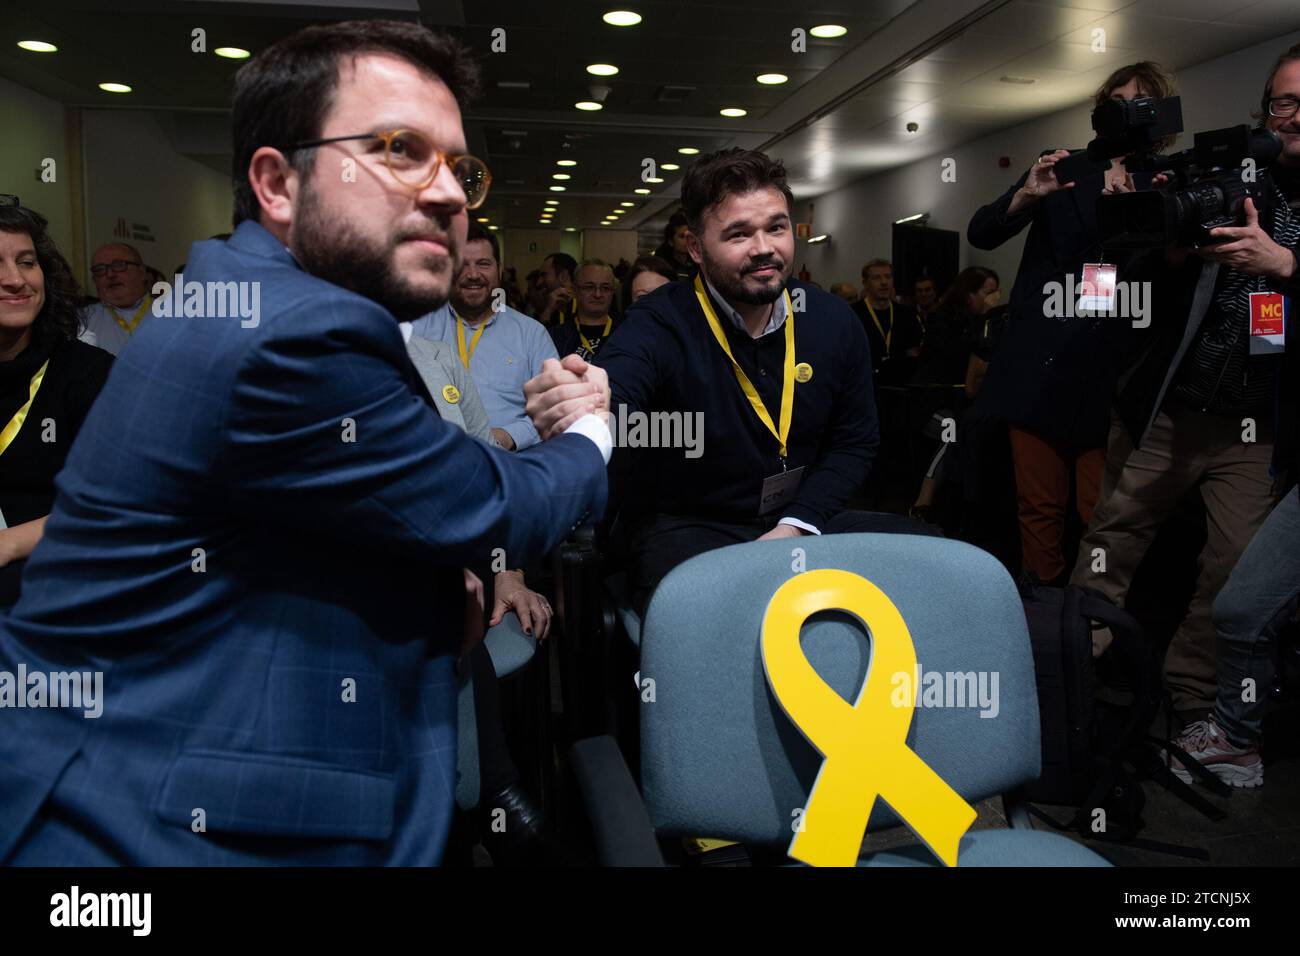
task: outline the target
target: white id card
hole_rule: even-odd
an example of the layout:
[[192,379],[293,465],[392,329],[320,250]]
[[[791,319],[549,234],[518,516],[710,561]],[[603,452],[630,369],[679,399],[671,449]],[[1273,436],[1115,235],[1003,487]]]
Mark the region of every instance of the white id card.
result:
[[801,480],[804,466],[771,476],[764,480],[761,488],[759,514],[764,515],[787,504],[793,499]]

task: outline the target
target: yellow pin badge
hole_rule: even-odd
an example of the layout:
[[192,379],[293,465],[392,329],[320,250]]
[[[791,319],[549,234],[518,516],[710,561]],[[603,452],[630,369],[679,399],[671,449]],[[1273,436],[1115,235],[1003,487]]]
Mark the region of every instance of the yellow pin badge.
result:
[[448,384],[442,390],[442,394],[445,400],[451,404],[457,404],[460,400],[460,394],[458,390],[454,385]]
[[811,365],[807,363],[800,363],[795,366],[794,375],[797,382],[804,383],[808,382],[813,377],[813,370]]
[[[792,858],[814,866],[855,866],[874,802],[879,795],[945,865],[956,866],[960,840],[975,818],[977,812],[905,743],[912,718],[913,700],[900,707],[891,702],[890,674],[915,671],[915,647],[903,617],[889,597],[867,579],[843,570],[823,569],[804,572],[785,582],[775,593],[762,620],[761,652],[767,680],[786,715],[824,758],[788,854]],[[825,682],[805,657],[800,642],[801,625],[812,613],[834,609],[848,611],[869,626],[872,638],[871,659],[866,678],[852,706]]]

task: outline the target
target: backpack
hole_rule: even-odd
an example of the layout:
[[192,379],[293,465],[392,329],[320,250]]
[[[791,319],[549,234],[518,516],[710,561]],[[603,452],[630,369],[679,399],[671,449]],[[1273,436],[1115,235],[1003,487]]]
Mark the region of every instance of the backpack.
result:
[[[1158,703],[1143,629],[1137,621],[1094,590],[1072,586],[1054,589],[1030,577],[1019,582],[1033,653],[1040,714],[1041,775],[1025,787],[1025,797],[1032,802],[1077,807],[1077,812],[1066,828],[1079,830],[1083,835],[1129,842],[1143,826],[1141,814],[1146,799],[1135,775],[1125,764],[1125,757],[1142,744]],[[1098,661],[1092,655],[1093,623],[1109,627],[1115,640]]]

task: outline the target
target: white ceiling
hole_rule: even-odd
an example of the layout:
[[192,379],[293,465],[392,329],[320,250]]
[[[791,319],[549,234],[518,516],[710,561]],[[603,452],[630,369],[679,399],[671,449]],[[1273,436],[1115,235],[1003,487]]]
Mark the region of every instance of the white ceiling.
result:
[[[870,85],[824,117],[803,128],[768,140],[765,147],[785,160],[796,195],[811,198],[888,167],[936,153],[1006,127],[1086,101],[1116,66],[1151,58],[1176,71],[1300,28],[1300,1],[1287,0],[1012,0],[997,5],[950,41]],[[901,52],[881,33],[867,39],[850,59],[866,78]],[[938,27],[934,0],[921,0],[898,19],[917,16]],[[1093,29],[1105,29],[1105,52],[1093,51]],[[1016,85],[1001,81],[1003,75],[1034,79],[1031,85]],[[909,121],[920,124],[915,134],[905,130]]]

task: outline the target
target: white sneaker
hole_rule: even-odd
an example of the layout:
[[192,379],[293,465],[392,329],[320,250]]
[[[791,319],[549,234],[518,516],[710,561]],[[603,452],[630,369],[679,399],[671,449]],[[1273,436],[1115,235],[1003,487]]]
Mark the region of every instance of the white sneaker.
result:
[[[1241,748],[1230,742],[1212,717],[1208,719],[1191,723],[1173,743],[1231,787],[1251,788],[1263,786],[1263,768],[1257,745]],[[1193,775],[1184,767],[1178,755],[1162,751],[1160,755],[1172,772],[1182,781],[1189,784],[1193,783]]]

